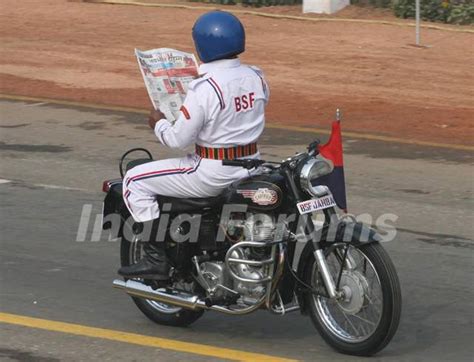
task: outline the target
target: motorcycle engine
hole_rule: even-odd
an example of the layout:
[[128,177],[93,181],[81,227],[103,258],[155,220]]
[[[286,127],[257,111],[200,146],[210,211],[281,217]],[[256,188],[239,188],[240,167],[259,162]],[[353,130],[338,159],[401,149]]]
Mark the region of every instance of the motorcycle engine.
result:
[[260,242],[270,241],[274,239],[276,227],[275,218],[272,216],[264,214],[249,214],[242,218],[238,218],[238,217],[231,219],[227,225],[227,234],[231,240],[236,241],[243,241],[241,240]]
[[[256,267],[243,264],[236,264],[231,266],[233,272],[239,277],[252,280],[256,282],[246,282],[233,279],[233,289],[242,296],[242,302],[249,305],[253,304],[259,300],[266,293],[266,283],[258,283],[268,275],[269,265]],[[250,260],[262,260],[270,258],[270,249],[265,252],[256,248],[251,249],[249,248],[237,248],[232,252],[231,257],[234,258]]]
[[[222,261],[208,261],[200,264],[200,269],[201,275],[205,281],[203,286],[214,299],[230,299],[238,294],[237,304],[248,305],[254,304],[266,294],[266,282],[260,282],[268,276],[270,265],[256,266],[251,266],[244,263],[228,265]],[[238,242],[249,241],[261,243],[259,247],[237,247],[232,251],[231,258],[258,261],[270,259],[271,247],[266,246],[266,242],[274,240],[276,227],[275,221],[273,217],[266,215],[257,215],[251,214],[244,217],[231,219],[227,226],[227,235],[234,245],[238,246]],[[253,282],[243,281],[233,277],[229,270],[230,266],[232,273],[243,279],[251,280]]]
[[[266,277],[268,266],[258,267],[248,266],[244,264],[240,264],[232,266],[233,272],[242,278],[254,280],[256,282],[245,282],[234,279],[229,272],[225,263],[226,262],[214,261],[200,263],[201,274],[205,282],[204,287],[207,291],[210,297],[215,300],[231,300],[234,295],[241,295],[237,300],[238,304],[252,305],[258,301],[265,294],[266,290],[264,283],[258,282]],[[240,250],[232,252],[232,257],[244,258],[245,252]],[[258,260],[255,257],[251,260]]]

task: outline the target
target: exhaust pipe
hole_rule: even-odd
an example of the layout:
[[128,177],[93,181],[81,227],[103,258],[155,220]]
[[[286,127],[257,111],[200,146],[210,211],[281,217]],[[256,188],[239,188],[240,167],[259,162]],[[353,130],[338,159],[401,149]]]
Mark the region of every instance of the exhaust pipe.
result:
[[150,286],[145,285],[139,282],[132,280],[124,281],[117,279],[113,281],[113,287],[124,290],[129,295],[157,301],[162,303],[169,304],[192,310],[201,309],[209,309],[206,305],[204,301],[201,300],[196,296],[181,292],[173,291],[165,291],[162,289],[153,290]]
[[256,303],[250,306],[239,309],[231,309],[227,307],[216,305],[209,306],[197,296],[186,293],[173,290],[166,290],[162,288],[154,290],[149,286],[133,280],[129,280],[125,281],[117,279],[113,281],[113,287],[123,290],[128,294],[132,296],[148,299],[167,304],[193,310],[203,309],[210,310],[233,315],[244,315],[260,308],[264,304],[266,296],[264,296]]

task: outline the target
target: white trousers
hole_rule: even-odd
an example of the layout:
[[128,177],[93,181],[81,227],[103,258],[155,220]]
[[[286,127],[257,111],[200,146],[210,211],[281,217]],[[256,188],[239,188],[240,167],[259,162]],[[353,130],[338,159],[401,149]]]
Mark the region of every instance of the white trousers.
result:
[[249,176],[248,170],[238,167],[222,166],[222,161],[202,158],[195,154],[190,154],[186,157],[155,161],[136,166],[127,172],[123,181],[123,196],[126,204],[132,216],[136,222],[145,222],[158,218],[160,214],[159,206],[156,200],[157,195],[182,198],[191,197],[195,198],[217,196],[234,181]]

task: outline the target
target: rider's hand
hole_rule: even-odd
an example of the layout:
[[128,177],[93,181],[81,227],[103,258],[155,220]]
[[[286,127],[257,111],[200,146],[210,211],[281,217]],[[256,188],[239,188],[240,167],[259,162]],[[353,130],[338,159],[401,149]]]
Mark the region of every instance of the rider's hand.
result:
[[158,121],[162,119],[166,119],[165,115],[160,111],[158,110],[152,109],[150,112],[148,119],[148,123],[151,129],[155,130],[155,126]]

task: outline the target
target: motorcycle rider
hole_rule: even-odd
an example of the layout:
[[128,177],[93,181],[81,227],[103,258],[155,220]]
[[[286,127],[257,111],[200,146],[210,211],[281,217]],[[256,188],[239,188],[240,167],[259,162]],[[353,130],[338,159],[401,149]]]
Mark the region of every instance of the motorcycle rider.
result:
[[123,198],[134,220],[141,223],[152,223],[152,231],[149,242],[144,244],[145,256],[138,263],[120,268],[118,273],[127,278],[139,278],[163,280],[169,279],[170,266],[166,256],[164,243],[156,240],[157,219],[160,213],[157,195],[183,198],[216,196],[234,181],[248,176],[248,171],[239,167],[223,166],[221,160],[239,158],[258,158],[259,154],[256,142],[263,131],[265,121],[264,110],[269,98],[269,89],[261,71],[255,67],[241,64],[238,55],[245,51],[245,30],[238,18],[231,14],[223,11],[211,11],[198,18],[193,27],[192,34],[196,50],[202,63],[199,69],[200,77],[190,83],[178,120],[172,125],[160,111],[154,110],[150,113],[149,124],[158,139],[163,145],[173,148],[184,148],[194,143],[196,152],[185,157],[155,161],[134,167],[126,173],[123,182]]

